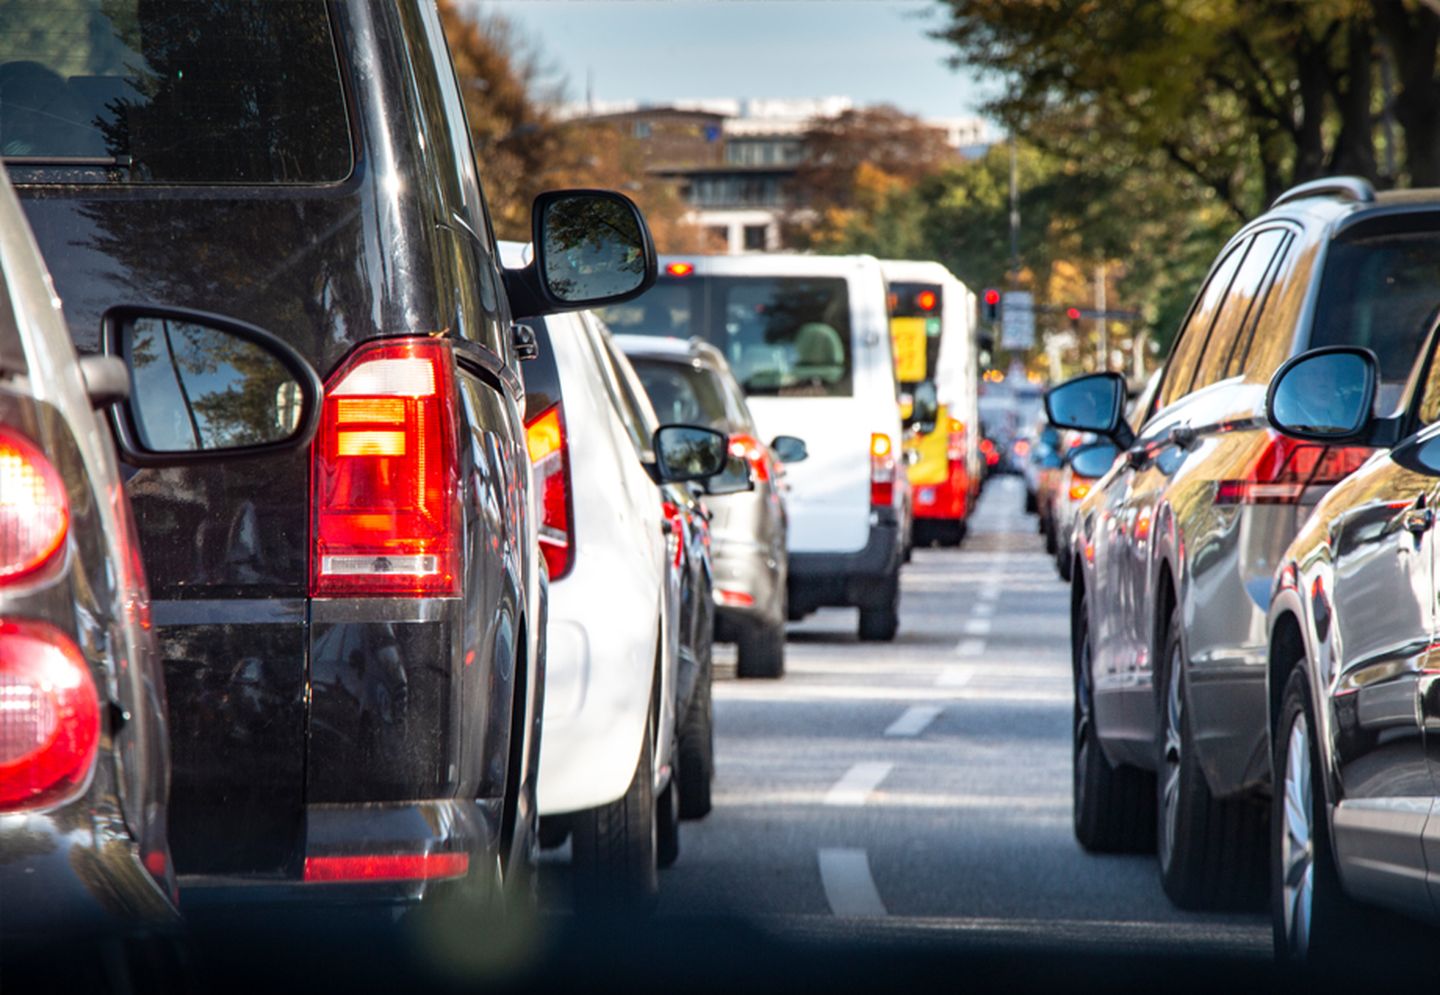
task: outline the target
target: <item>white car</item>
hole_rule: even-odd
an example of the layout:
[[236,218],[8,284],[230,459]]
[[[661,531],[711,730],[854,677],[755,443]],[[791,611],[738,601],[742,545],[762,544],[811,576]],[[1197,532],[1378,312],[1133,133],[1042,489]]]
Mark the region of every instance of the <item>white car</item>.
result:
[[[530,321],[539,354],[525,363],[526,414],[542,551],[550,578],[543,719],[538,781],[543,844],[571,839],[577,900],[592,902],[647,901],[658,889],[657,869],[678,857],[678,773],[675,762],[679,587],[670,522],[663,512],[658,479],[687,479],[662,468],[661,431],[702,432],[710,438],[716,470],[724,465],[728,441],[717,432],[671,426],[655,432],[652,412],[636,410],[633,385],[627,389],[603,340],[604,329],[589,313],[570,313]],[[507,264],[519,264],[520,245],[504,244]]]
[[899,458],[901,429],[884,278],[878,260],[868,256],[775,255],[662,257],[658,283],[640,298],[604,309],[605,319],[615,333],[704,339],[721,350],[746,394],[748,404],[764,439],[787,434],[805,439],[809,459],[787,469],[789,525],[788,617],[795,620],[823,606],[859,607],[859,636],[871,640],[891,640],[898,628],[899,572],[903,552],[907,484]]

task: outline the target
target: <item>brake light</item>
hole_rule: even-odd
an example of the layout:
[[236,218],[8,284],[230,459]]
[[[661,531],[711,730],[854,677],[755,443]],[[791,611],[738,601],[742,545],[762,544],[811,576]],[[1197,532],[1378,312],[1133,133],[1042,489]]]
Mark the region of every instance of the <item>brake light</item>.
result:
[[681,567],[684,560],[685,544],[685,516],[676,504],[668,500],[662,500],[662,513],[666,520],[670,522],[672,531],[672,536],[675,546],[673,558],[673,565],[677,568]]
[[715,588],[716,600],[722,605],[733,607],[750,607],[754,605],[754,597],[749,592],[720,588]]
[[1069,497],[1071,501],[1078,501],[1087,496],[1092,486],[1087,482],[1076,482],[1071,484],[1069,491]]
[[0,427],[0,584],[16,580],[41,568],[60,550],[68,533],[69,511],[66,491],[55,469],[37,448],[17,433]]
[[1296,440],[1273,434],[1244,478],[1222,480],[1217,483],[1215,501],[1216,505],[1298,504],[1308,486],[1336,484],[1354,471],[1370,457],[1372,449],[1358,446],[1336,447]]
[[918,308],[923,311],[929,311],[933,310],[938,302],[938,298],[935,292],[928,290],[923,290],[918,293],[915,301]]
[[948,463],[958,463],[964,461],[966,445],[966,429],[964,423],[954,418],[949,418],[947,429],[947,449],[946,454]]
[[373,881],[418,880],[459,877],[468,873],[469,855],[465,853],[425,853],[417,854],[316,856],[305,858],[303,873],[304,881],[335,883]]
[[892,441],[888,435],[881,433],[875,433],[871,435],[870,451],[871,473],[870,482],[870,502],[873,507],[887,507],[892,505],[893,501],[896,467]]
[[93,763],[100,733],[100,714],[98,694],[87,663],[74,643],[56,628],[39,622],[0,621],[0,812],[46,804],[85,781]]
[[376,345],[357,352],[333,375],[327,387],[312,465],[313,536],[311,593],[315,596],[404,595],[409,597],[458,594],[460,529],[453,357],[445,343],[428,339],[405,339]]
[[759,482],[769,481],[770,477],[767,449],[758,440],[747,434],[735,434],[730,437],[729,449],[731,456],[745,459],[755,480]]
[[540,499],[539,543],[551,580],[557,580],[567,574],[573,563],[574,540],[573,517],[568,460],[568,442],[562,410],[558,403],[546,409],[527,423],[527,440],[529,456],[532,464],[534,484]]
[[666,267],[666,273],[671,276],[678,277],[685,277],[691,275],[694,271],[694,265],[687,262],[671,262]]

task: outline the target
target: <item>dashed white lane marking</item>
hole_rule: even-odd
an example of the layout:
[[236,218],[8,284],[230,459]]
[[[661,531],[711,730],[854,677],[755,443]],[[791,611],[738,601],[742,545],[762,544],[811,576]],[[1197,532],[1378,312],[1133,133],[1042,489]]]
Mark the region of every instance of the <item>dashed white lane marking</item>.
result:
[[987,636],[991,631],[993,624],[991,618],[972,618],[965,623],[962,630],[966,636]]
[[838,917],[885,917],[887,913],[871,874],[866,851],[858,848],[823,848],[818,851],[819,871],[823,888],[832,913]]
[[969,683],[973,673],[970,669],[953,666],[947,666],[942,669],[936,681],[936,686],[944,688],[955,688],[964,686]]
[[909,708],[886,729],[884,735],[888,737],[911,737],[919,735],[941,714],[942,709],[936,706],[918,705]]
[[831,787],[824,797],[824,804],[831,806],[863,806],[870,795],[892,770],[893,764],[886,762],[861,762],[851,767],[836,784]]
[[958,643],[954,652],[960,656],[979,656],[984,653],[986,646],[986,640],[979,638],[967,638]]
[[976,603],[973,608],[973,614],[978,618],[987,618],[994,615],[997,607],[993,601],[982,601]]

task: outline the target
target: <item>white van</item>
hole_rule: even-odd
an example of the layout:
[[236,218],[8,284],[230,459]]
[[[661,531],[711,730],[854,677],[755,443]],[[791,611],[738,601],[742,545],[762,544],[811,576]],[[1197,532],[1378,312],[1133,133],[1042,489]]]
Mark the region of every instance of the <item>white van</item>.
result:
[[809,459],[786,467],[789,553],[788,616],[795,620],[822,606],[858,606],[861,639],[890,640],[897,629],[904,479],[900,472],[901,431],[884,278],[874,257],[767,255],[662,257],[657,285],[639,299],[604,310],[605,319],[615,333],[704,338],[722,351],[745,392],[749,406],[765,440],[788,434],[805,440]]

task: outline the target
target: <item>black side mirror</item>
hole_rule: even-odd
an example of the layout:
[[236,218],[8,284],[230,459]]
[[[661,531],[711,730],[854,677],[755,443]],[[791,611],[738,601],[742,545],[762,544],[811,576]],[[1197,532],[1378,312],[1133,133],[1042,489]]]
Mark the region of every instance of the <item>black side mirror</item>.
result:
[[562,190],[541,193],[532,207],[533,262],[521,270],[505,270],[506,287],[515,321],[566,311],[596,308],[629,300],[650,288],[656,279],[657,261],[652,236],[639,208],[626,196],[606,190]]
[[1101,477],[1110,469],[1120,452],[1117,446],[1107,441],[1098,441],[1072,448],[1065,459],[1074,475],[1081,477],[1093,479]]
[[702,485],[705,494],[711,496],[721,496],[739,493],[752,492],[755,488],[755,481],[748,462],[744,457],[727,454],[726,464],[722,471],[703,480]]
[[1307,351],[1286,362],[1273,377],[1266,396],[1266,417],[1279,432],[1300,439],[1324,442],[1360,441],[1369,437],[1373,421],[1373,403],[1378,384],[1378,361],[1370,350],[1350,346],[1330,346]]
[[1126,397],[1126,384],[1123,377],[1116,373],[1106,372],[1082,376],[1066,382],[1047,391],[1044,401],[1047,416],[1051,424],[1058,428],[1085,431],[1113,439],[1123,448],[1134,439],[1124,420]]
[[808,458],[808,448],[803,440],[792,436],[781,435],[774,438],[769,446],[776,457],[781,463],[787,464],[801,462]]
[[113,406],[113,424],[122,458],[137,466],[169,465],[220,458],[240,458],[301,448],[312,440],[319,422],[324,389],[314,369],[288,344],[259,328],[214,315],[163,308],[121,308],[107,314],[103,332],[105,353],[122,361],[133,386],[129,399]]
[[655,467],[657,478],[662,482],[680,482],[711,477],[725,469],[728,456],[728,439],[722,433],[698,426],[682,425],[663,425],[654,432],[652,444],[656,460]]
[[906,422],[906,427],[914,427],[923,435],[934,431],[938,415],[939,404],[936,386],[933,381],[922,381],[915,386],[912,392],[912,406],[910,415]]

